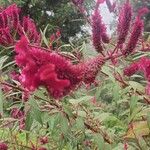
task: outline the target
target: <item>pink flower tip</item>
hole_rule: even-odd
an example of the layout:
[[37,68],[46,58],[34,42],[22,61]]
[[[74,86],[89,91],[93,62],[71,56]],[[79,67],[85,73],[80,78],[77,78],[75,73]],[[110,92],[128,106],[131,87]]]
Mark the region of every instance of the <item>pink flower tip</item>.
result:
[[8,147],[6,143],[0,141],[0,150],[8,150]]
[[146,7],[142,7],[144,8],[139,9],[138,13],[138,17],[141,17],[146,14],[150,12],[150,10]]

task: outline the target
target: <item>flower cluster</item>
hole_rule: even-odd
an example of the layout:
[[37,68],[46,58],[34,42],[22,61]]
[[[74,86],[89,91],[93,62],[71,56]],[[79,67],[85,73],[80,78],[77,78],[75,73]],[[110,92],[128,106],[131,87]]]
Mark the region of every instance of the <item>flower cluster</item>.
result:
[[43,86],[47,89],[51,96],[55,98],[59,98],[67,94],[72,90],[76,88],[82,81],[86,83],[88,82],[89,83],[93,82],[95,78],[103,63],[103,59],[99,56],[90,61],[74,65],[68,60],[57,53],[55,52],[49,52],[45,51],[41,48],[37,48],[30,46],[26,38],[22,37],[20,41],[16,44],[15,49],[17,56],[15,57],[16,63],[21,69],[21,73],[19,77],[19,79],[24,88],[29,91],[33,91],[39,87],[39,86]]
[[[144,26],[143,20],[140,18],[146,13],[148,13],[148,9],[146,8],[142,8],[138,13],[138,14],[133,24],[133,26],[131,30],[131,34],[129,35],[129,39],[125,47],[123,47],[122,54],[126,56],[133,53],[136,47],[143,30]],[[125,4],[124,4],[119,16],[118,31],[118,45],[121,45],[122,48],[122,44],[124,44],[129,33],[129,30],[132,17],[132,12],[131,3],[130,5],[129,0],[126,0]]]
[[130,26],[131,19],[132,15],[132,11],[131,6],[129,3],[129,1],[127,1],[123,6],[119,15],[119,21],[117,31],[118,29],[118,44],[120,45],[124,43],[128,34],[128,33]]
[[93,41],[93,45],[97,51],[98,52],[102,52],[103,50],[102,42],[107,43],[109,43],[109,38],[106,32],[106,27],[104,23],[102,22],[102,18],[99,11],[99,7],[100,3],[103,3],[103,1],[97,1],[97,2],[94,12],[92,16],[92,29]]
[[32,19],[28,18],[30,17],[25,17],[22,19],[20,19],[20,12],[21,12],[19,8],[18,8],[16,4],[14,4],[4,9],[2,9],[0,13],[0,45],[6,46],[13,45],[17,37],[19,38],[20,37],[23,35],[26,35],[30,41],[35,43],[39,43],[40,39],[40,34],[37,32],[35,24]]
[[[117,49],[120,48],[121,48],[121,53],[125,56],[126,56],[133,53],[135,48],[136,48],[138,42],[143,30],[144,26],[143,20],[141,18],[145,13],[149,12],[147,8],[143,8],[139,11],[137,16],[134,22],[133,23],[133,29],[132,27],[131,32],[129,35],[129,31],[132,18],[132,8],[130,3],[129,0],[125,0],[127,1],[124,3],[122,8],[120,12],[119,13],[118,23],[117,30]],[[112,3],[108,0],[97,0],[96,5],[94,12],[92,16],[92,21],[91,26],[92,24],[92,34],[93,46],[94,46],[96,51],[102,53],[103,50],[105,45],[104,44],[104,43],[108,44],[110,40],[108,34],[107,36],[106,28],[105,24],[102,21],[102,17],[100,13],[99,8],[100,4],[106,2],[108,8],[110,12],[114,12],[115,7],[116,5],[115,3],[111,4]],[[128,36],[129,36],[129,40],[126,42]]]
[[147,94],[149,94],[150,96],[150,83],[149,85],[150,81],[150,58],[146,57],[142,57],[141,59],[136,62],[132,63],[129,67],[125,68],[124,73],[124,74],[128,76],[132,76],[134,74],[138,71],[143,72],[146,80],[147,80],[148,83],[146,89]]
[[134,50],[138,42],[140,36],[141,36],[144,25],[143,20],[142,20],[138,17],[137,17],[134,24],[131,34],[130,38],[125,49],[123,50],[123,54],[126,55],[127,55],[131,54]]

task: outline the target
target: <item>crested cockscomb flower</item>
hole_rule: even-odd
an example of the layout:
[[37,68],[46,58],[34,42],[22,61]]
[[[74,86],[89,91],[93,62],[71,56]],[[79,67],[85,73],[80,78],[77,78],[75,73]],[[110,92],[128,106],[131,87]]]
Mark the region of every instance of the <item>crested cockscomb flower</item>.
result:
[[75,74],[75,70],[73,70],[72,64],[64,58],[56,53],[50,53],[37,48],[30,47],[28,46],[28,42],[24,36],[16,45],[16,51],[18,55],[17,55],[15,59],[18,66],[22,68],[21,74],[20,77],[20,81],[25,88],[30,91],[33,91],[40,86],[45,86],[46,88],[53,97],[57,98],[62,96],[67,93],[75,86],[78,81],[78,79],[74,79],[78,76]]
[[16,63],[21,69],[20,77],[20,81],[25,90],[32,92],[40,86],[44,86],[52,97],[57,98],[59,98],[63,96],[68,94],[70,91],[74,90],[79,86],[82,81],[88,84],[92,83],[95,79],[95,78],[101,67],[104,62],[102,58],[99,56],[90,60],[86,62],[77,64],[78,65],[73,65],[70,61],[55,52],[49,52],[39,48],[31,47],[25,37],[21,37],[23,38],[16,44],[15,50],[17,54],[16,58],[15,56]]
[[131,19],[132,15],[132,9],[130,3],[127,1],[123,6],[119,15],[119,20],[117,29],[118,31],[118,44],[120,45],[124,43],[128,34],[128,33],[130,26]]
[[0,150],[8,150],[8,148],[7,144],[1,141],[0,142]]
[[132,53],[134,50],[138,42],[143,30],[144,26],[143,20],[142,20],[138,17],[137,17],[134,23],[132,31],[128,42],[127,45],[123,51],[124,56],[125,55],[128,55]]

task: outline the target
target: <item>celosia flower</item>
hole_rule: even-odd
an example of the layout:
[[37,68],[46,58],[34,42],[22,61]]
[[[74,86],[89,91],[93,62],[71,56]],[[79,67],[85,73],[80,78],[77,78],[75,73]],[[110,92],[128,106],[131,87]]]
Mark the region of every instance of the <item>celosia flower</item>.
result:
[[92,29],[93,41],[93,45],[98,52],[102,52],[103,51],[102,44],[102,40],[101,36],[102,30],[101,25],[102,27],[102,19],[100,13],[99,15],[98,7],[94,12],[94,14],[92,16]]
[[144,25],[143,21],[138,17],[137,17],[134,23],[130,38],[125,49],[123,50],[123,54],[127,56],[127,55],[131,54],[134,50],[142,33]]
[[150,59],[146,57],[142,57],[139,61],[138,64],[139,70],[143,72],[145,76],[146,79],[150,81]]
[[27,90],[32,91],[33,91],[40,86],[45,86],[51,95],[56,98],[63,96],[63,94],[69,92],[75,85],[78,81],[75,79],[78,75],[73,76],[75,71],[72,66],[71,63],[64,58],[59,55],[55,53],[50,53],[37,48],[29,47],[26,38],[22,38],[17,44],[15,49],[18,54],[15,59],[18,66],[22,68],[21,74],[20,76],[20,80],[22,84]]
[[141,17],[146,14],[150,12],[150,10],[146,7],[142,7],[144,8],[139,9],[138,14],[139,17]]
[[23,30],[27,35],[27,36],[30,41],[30,42],[39,43],[40,41],[40,36],[36,29],[36,26],[34,22],[31,18],[27,17],[24,17],[23,20],[22,24]]
[[138,65],[138,63],[134,62],[136,63],[133,63],[128,67],[124,69],[124,75],[129,76],[131,76],[137,72],[139,68]]
[[9,23],[11,26],[10,22],[11,24],[12,22],[12,28],[17,29],[19,24],[20,24],[19,16],[20,10],[17,6],[18,5],[15,4],[11,5],[5,9],[5,13],[7,14],[7,18],[9,19]]
[[150,58],[144,57],[142,57],[139,61],[132,63],[129,67],[125,69],[124,73],[126,74],[124,75],[130,76],[134,74],[134,72],[135,74],[137,70],[143,72],[146,80],[148,81],[146,82],[148,82],[146,87],[145,90],[147,94],[150,94],[150,83],[149,85],[150,81]]
[[14,42],[14,40],[11,34],[10,35],[10,31],[9,28],[3,28],[1,29],[0,30],[0,37],[1,35],[0,40],[1,42],[0,43],[4,46],[12,45]]
[[0,142],[0,150],[8,150],[8,148],[7,144],[1,141]]
[[38,48],[31,47],[25,37],[23,37],[16,45],[15,49],[17,54],[16,58],[15,58],[17,65],[21,68],[20,81],[24,88],[29,91],[31,92],[38,88],[39,86],[43,86],[47,89],[51,96],[55,98],[59,98],[69,93],[70,91],[75,89],[82,81],[86,83],[92,83],[94,80],[103,63],[104,63],[103,59],[99,56],[87,62],[78,64],[79,65],[73,65],[70,61],[58,54],[54,52],[48,52]]
[[[14,42],[16,37],[18,37],[19,34],[21,36],[25,34],[28,38],[31,41],[29,42],[38,43],[39,45],[41,37],[39,33],[37,32],[35,23],[28,17],[24,17],[22,21],[22,19],[20,19],[20,8],[18,8],[16,4],[12,4],[14,5],[11,5],[5,9],[3,9],[0,13],[0,45],[7,46],[12,45]],[[17,36],[15,36],[13,35],[16,34]]]
[[93,45],[95,48],[97,52],[101,52],[103,51],[102,42],[107,43],[109,43],[109,38],[106,32],[106,27],[104,23],[102,22],[102,18],[99,11],[99,5],[105,1],[97,1],[94,12],[92,16],[92,35]]
[[118,31],[118,44],[120,45],[124,43],[128,34],[128,33],[130,26],[131,19],[132,15],[132,11],[130,3],[127,1],[123,6],[119,15],[119,21],[117,29]]
[[82,74],[82,81],[86,83],[87,84],[89,84],[94,83],[95,79],[95,78],[100,70],[101,70],[101,68],[104,63],[104,62],[103,58],[98,55],[97,57],[90,60],[84,63],[82,63],[76,66],[80,66]]
[[101,24],[102,20],[101,22],[101,17],[97,9],[92,16],[92,30],[93,40],[92,38],[93,42],[93,45],[98,52],[102,52],[103,50],[102,44],[101,33]]
[[5,21],[4,14],[2,13],[0,13],[0,28],[5,28],[6,26],[5,25]]

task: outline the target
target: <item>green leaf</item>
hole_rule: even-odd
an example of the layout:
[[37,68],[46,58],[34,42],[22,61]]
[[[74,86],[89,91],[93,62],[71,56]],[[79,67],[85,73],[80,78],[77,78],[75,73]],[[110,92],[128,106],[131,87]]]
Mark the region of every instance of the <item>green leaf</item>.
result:
[[115,81],[111,68],[107,66],[103,66],[101,71],[107,75],[108,75],[111,80],[114,81]]
[[31,112],[29,111],[26,116],[25,127],[26,130],[29,131],[30,131],[33,121],[33,118]]
[[64,112],[70,117],[73,116],[73,111],[70,106],[66,105],[63,105]]
[[115,84],[113,88],[113,98],[115,102],[119,100],[120,99],[120,95],[119,90],[120,92],[120,86],[117,84]]
[[8,58],[7,56],[4,56],[0,58],[0,70],[1,70],[4,63]]
[[147,123],[150,130],[150,112],[148,112],[147,117]]
[[0,114],[3,114],[3,100],[4,98],[1,88],[0,89]]
[[76,119],[76,125],[77,129],[82,130],[86,129],[84,127],[84,122],[83,118],[79,117]]
[[47,25],[44,30],[45,31],[40,30],[42,37],[42,41],[44,41],[44,44],[48,47],[49,47],[48,40],[47,40],[45,35],[48,27],[50,25]]
[[69,99],[69,102],[72,104],[77,104],[88,101],[94,97],[92,96],[86,96],[76,99]]
[[105,143],[105,144],[104,148],[105,146],[104,150],[112,150],[112,148],[110,144]]
[[43,123],[42,118],[42,114],[39,108],[37,103],[36,102],[33,98],[33,96],[29,101],[29,103],[31,107],[31,112],[34,119],[42,125]]
[[[134,127],[129,127],[129,128],[126,134],[125,138],[135,138],[145,136],[148,136],[150,133],[150,131],[148,127],[147,121],[139,121],[132,123],[132,125]],[[136,134],[136,137],[135,136]]]
[[133,91],[138,91],[136,90],[143,92],[144,92],[145,88],[143,85],[137,82],[133,81],[129,81],[130,88],[131,87],[135,90]]
[[66,135],[67,135],[69,128],[68,121],[66,117],[62,116],[60,124],[61,124],[61,130],[65,136]]
[[133,95],[131,98],[130,103],[130,114],[132,114],[137,105],[137,103],[139,99],[137,96]]
[[140,147],[142,150],[148,150],[149,149],[148,146],[145,141],[142,137],[139,137],[138,139]]
[[49,127],[49,131],[53,133],[52,134],[54,133],[55,135],[55,131],[60,129],[55,127],[58,126],[59,126],[59,125],[61,121],[62,115],[59,113],[55,114],[54,115],[49,117],[48,119],[49,119],[48,123]]
[[104,141],[103,137],[99,134],[95,134],[93,137],[95,142],[98,147],[98,150],[104,150]]

